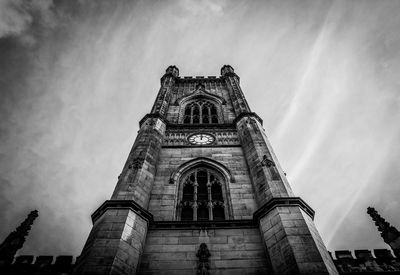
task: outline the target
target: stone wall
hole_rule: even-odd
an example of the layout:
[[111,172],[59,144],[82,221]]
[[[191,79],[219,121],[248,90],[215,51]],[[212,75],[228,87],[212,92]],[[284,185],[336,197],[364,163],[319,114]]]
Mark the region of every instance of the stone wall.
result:
[[162,148],[160,154],[160,158],[150,200],[148,211],[154,216],[154,220],[160,220],[171,221],[176,220],[175,213],[176,209],[178,188],[179,183],[175,181],[172,185],[169,180],[172,173],[181,165],[186,162],[199,157],[209,158],[218,162],[224,165],[231,171],[234,182],[227,183],[227,190],[230,195],[232,210],[232,219],[251,219],[253,214],[256,210],[256,203],[254,198],[254,194],[248,173],[247,165],[245,161],[241,147],[211,147],[202,147]]
[[211,94],[215,95],[224,99],[226,103],[221,105],[223,122],[226,123],[232,123],[235,117],[228,90],[225,83],[219,78],[187,78],[178,78],[174,86],[172,96],[171,103],[168,110],[166,119],[172,124],[178,123],[179,117],[179,113],[181,110],[179,104],[177,104],[177,100],[191,94],[195,91],[196,84],[201,83],[205,86],[205,91]]
[[205,230],[195,229],[175,230],[171,229],[149,230],[146,241],[145,249],[142,258],[138,274],[196,274],[198,259],[196,255],[201,243],[206,243],[211,255],[209,259],[211,274],[215,275],[224,274],[269,274],[267,266],[267,261],[260,234],[258,228],[246,228],[228,229],[223,228]]

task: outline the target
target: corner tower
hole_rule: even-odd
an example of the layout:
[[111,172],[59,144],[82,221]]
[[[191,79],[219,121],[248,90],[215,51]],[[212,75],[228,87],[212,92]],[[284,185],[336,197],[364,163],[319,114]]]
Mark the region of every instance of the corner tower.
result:
[[151,112],[140,121],[140,130],[120,176],[111,199],[107,201],[92,215],[93,227],[76,266],[75,274],[196,274],[318,274],[338,274],[313,222],[314,211],[301,199],[294,195],[262,127],[262,121],[250,108],[240,87],[240,79],[230,65],[223,65],[220,77],[180,77],[177,66],[169,66],[161,80],[161,86]]

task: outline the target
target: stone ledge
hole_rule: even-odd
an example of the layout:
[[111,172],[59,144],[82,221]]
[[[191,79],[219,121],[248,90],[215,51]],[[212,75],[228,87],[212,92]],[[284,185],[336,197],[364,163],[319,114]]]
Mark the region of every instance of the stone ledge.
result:
[[150,229],[178,229],[176,230],[184,229],[211,228],[257,228],[257,225],[254,220],[226,220],[224,221],[153,221],[150,225]]
[[262,126],[263,124],[263,120],[254,112],[243,112],[241,113],[234,119],[233,124],[235,125],[244,117],[248,116],[256,118],[260,123]]
[[195,130],[204,129],[219,129],[223,130],[226,129],[235,130],[236,132],[236,128],[235,124],[228,123],[220,124],[188,124],[168,123],[167,126],[167,130],[176,129],[182,130],[185,129],[197,129]]
[[211,144],[209,145],[163,145],[162,148],[210,148],[227,147],[242,147],[241,145],[237,144],[231,144],[233,145],[225,144]]
[[152,118],[157,118],[159,119],[167,125],[168,123],[168,121],[158,113],[149,113],[145,115],[139,122],[139,126],[141,129],[142,124],[147,120],[145,119]]
[[269,212],[275,208],[277,207],[286,206],[298,206],[305,212],[313,219],[314,219],[314,217],[315,211],[306,203],[299,197],[281,197],[279,198],[273,198],[266,203],[257,210],[253,215],[255,221],[259,220]]
[[143,208],[133,200],[106,200],[91,216],[93,224],[107,209],[129,209],[133,211],[140,216],[149,222],[153,221],[153,215],[149,212]]

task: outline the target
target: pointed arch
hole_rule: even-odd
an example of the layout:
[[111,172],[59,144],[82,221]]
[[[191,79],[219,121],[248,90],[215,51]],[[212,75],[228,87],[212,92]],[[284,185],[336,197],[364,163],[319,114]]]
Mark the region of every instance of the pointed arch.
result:
[[[196,212],[201,207],[209,207],[209,218],[213,219],[213,210],[215,207],[218,219],[231,219],[233,218],[230,194],[230,183],[234,182],[234,179],[229,169],[224,165],[214,160],[203,157],[199,157],[186,162],[182,164],[176,169],[171,176],[172,181],[177,184],[175,200],[174,215],[177,220],[184,219],[186,218],[182,216],[183,211],[187,204],[191,204],[191,207],[196,207],[194,211],[199,215],[204,212]],[[196,182],[195,186],[198,195],[192,200],[186,200],[187,197],[192,198],[187,194],[189,189],[192,190],[191,187],[187,187],[185,186],[195,183],[188,183],[192,180],[193,172],[196,178]],[[205,191],[200,188],[202,188],[200,180],[201,174],[199,173],[207,173],[209,188],[207,199],[207,186]],[[193,216],[195,220],[202,219],[195,214]],[[208,205],[204,204],[208,199]],[[221,211],[225,212],[221,215]],[[212,186],[215,184],[219,186]]]
[[196,91],[189,95],[180,98],[176,101],[180,107],[179,116],[179,123],[188,124],[213,124],[222,123],[224,119],[223,118],[222,105],[225,104],[225,99],[217,95],[212,94],[206,91],[200,87]]
[[226,103],[225,99],[217,95],[212,94],[204,90],[200,89],[196,90],[196,91],[189,95],[181,97],[182,98],[177,99],[177,103],[182,106],[183,105],[190,101],[198,99],[207,99],[214,102],[218,104],[224,104]]
[[209,166],[215,169],[224,175],[225,179],[230,183],[230,182],[234,183],[235,181],[233,176],[229,169],[226,166],[219,162],[209,158],[203,157],[200,157],[193,159],[182,164],[172,173],[171,177],[174,181],[175,182],[179,182],[180,177],[188,170],[195,167],[200,165]]

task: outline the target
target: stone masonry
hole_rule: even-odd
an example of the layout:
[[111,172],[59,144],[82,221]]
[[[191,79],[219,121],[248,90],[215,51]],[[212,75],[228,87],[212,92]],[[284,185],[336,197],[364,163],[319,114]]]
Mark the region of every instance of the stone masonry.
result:
[[1,243],[0,274],[113,274],[117,275],[150,274],[277,274],[400,274],[399,248],[400,232],[380,216],[374,208],[368,208],[368,213],[376,224],[383,239],[394,251],[394,255],[388,249],[357,250],[353,253],[345,250],[329,254],[313,222],[314,212],[308,204],[294,194],[262,126],[262,119],[250,109],[240,85],[240,79],[231,66],[223,65],[220,77],[210,76],[180,77],[177,66],[169,66],[161,79],[161,85],[152,109],[139,123],[140,129],[122,170],[111,198],[103,203],[92,215],[93,226],[80,256],[73,262],[73,256],[60,255],[54,260],[52,256],[15,255],[23,244],[37,212],[33,211],[23,223]]
[[[92,215],[93,228],[75,267],[75,274],[280,274],[337,274],[334,264],[321,239],[313,222],[314,211],[302,200],[294,195],[262,127],[262,120],[251,110],[240,87],[240,80],[230,65],[224,65],[221,70],[221,77],[180,77],[177,66],[169,66],[161,80],[161,86],[151,111],[140,122],[140,130],[119,178],[111,200],[107,201]],[[200,246],[204,255],[200,256]]]

